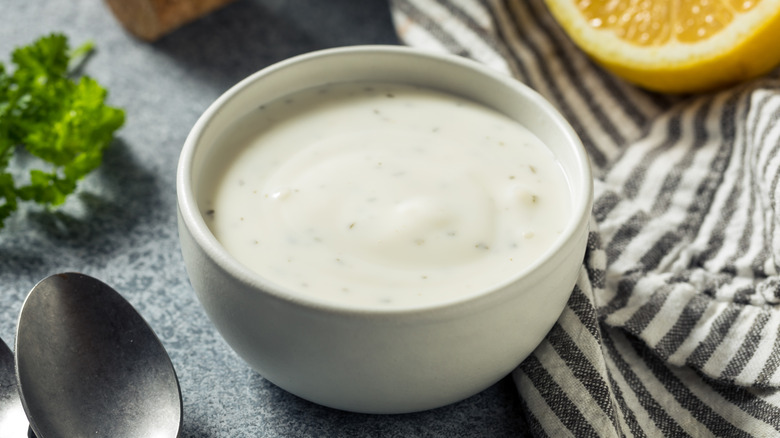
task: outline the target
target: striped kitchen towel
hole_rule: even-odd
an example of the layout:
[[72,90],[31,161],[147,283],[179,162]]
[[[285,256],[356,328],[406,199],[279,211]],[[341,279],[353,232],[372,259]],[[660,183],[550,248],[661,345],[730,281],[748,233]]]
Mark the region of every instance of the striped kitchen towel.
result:
[[543,343],[513,373],[531,435],[553,437],[624,436],[780,436],[780,215],[777,210],[780,197],[780,75],[776,72],[761,79],[716,93],[692,96],[668,96],[642,91],[606,73],[576,48],[549,15],[543,0],[391,0],[393,19],[401,40],[408,45],[470,57],[517,78],[550,100],[576,129],[590,154],[596,176],[594,209],[589,244],[581,275],[565,311]]

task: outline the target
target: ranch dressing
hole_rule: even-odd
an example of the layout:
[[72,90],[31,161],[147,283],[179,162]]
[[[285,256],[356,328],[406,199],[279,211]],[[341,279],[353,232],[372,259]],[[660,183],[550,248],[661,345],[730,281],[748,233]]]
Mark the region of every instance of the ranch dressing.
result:
[[403,85],[354,83],[333,85],[307,90],[262,106],[247,116],[220,140],[226,153],[215,159],[213,181],[199,199],[206,221],[217,240],[236,259],[271,282],[315,299],[355,307],[412,307],[445,302],[506,284],[547,251],[566,226],[571,202],[566,179],[555,157],[541,141],[518,123],[490,109],[450,95]]

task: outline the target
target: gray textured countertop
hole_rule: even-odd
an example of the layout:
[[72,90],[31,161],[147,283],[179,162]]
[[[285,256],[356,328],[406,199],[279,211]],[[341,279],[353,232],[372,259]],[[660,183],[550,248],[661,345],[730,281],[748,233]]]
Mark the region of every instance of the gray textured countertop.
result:
[[0,21],[0,59],[7,64],[12,49],[53,31],[66,33],[73,46],[92,39],[98,47],[84,71],[110,90],[109,104],[125,108],[127,119],[100,168],[83,181],[77,194],[53,214],[34,207],[24,207],[7,221],[0,237],[0,337],[12,346],[19,310],[26,294],[36,282],[53,273],[78,270],[109,283],[136,307],[157,333],[171,357],[181,384],[184,408],[183,437],[358,436],[402,437],[415,436],[474,436],[497,437],[522,435],[520,402],[510,378],[473,397],[451,406],[416,414],[385,416],[352,414],[318,406],[295,397],[269,383],[240,360],[221,339],[201,309],[188,282],[180,254],[176,225],[175,168],[182,143],[201,112],[227,88],[255,71],[281,59],[320,48],[358,44],[397,43],[385,0],[294,0],[240,0],[151,44],[127,35],[100,0],[3,0]]

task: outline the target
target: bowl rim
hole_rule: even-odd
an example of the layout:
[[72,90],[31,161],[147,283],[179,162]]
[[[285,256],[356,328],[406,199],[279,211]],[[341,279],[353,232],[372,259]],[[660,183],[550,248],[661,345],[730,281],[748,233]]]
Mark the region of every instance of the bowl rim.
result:
[[[446,310],[458,312],[466,308],[473,309],[475,303],[492,301],[488,298],[501,299],[501,292],[523,278],[531,275],[561,252],[563,246],[576,237],[583,227],[587,230],[593,203],[593,179],[589,156],[580,139],[570,124],[552,104],[537,92],[513,77],[502,73],[476,61],[456,55],[439,53],[405,46],[387,45],[356,45],[331,48],[300,54],[272,64],[253,73],[231,87],[210,104],[197,120],[187,136],[179,156],[176,175],[177,207],[181,220],[197,246],[226,273],[246,285],[275,299],[310,309],[357,316],[374,315],[387,315],[394,316]],[[229,255],[209,229],[200,211],[192,185],[193,164],[200,140],[217,114],[248,87],[267,76],[288,68],[296,64],[326,57],[378,53],[427,58],[475,72],[512,89],[522,95],[549,118],[572,149],[577,152],[574,158],[583,180],[569,181],[573,204],[570,220],[561,235],[542,256],[510,278],[492,288],[460,296],[452,299],[421,305],[382,307],[342,306],[327,300],[321,300],[301,294],[267,280]]]

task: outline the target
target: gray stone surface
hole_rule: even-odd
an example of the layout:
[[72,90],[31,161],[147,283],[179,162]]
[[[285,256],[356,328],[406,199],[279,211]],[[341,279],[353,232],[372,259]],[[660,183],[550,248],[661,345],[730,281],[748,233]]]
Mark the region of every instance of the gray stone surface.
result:
[[0,59],[7,64],[11,50],[49,32],[64,32],[73,45],[92,39],[98,47],[84,70],[110,90],[109,103],[126,109],[127,121],[106,156],[103,166],[83,181],[77,194],[54,213],[27,206],[15,214],[0,232],[0,337],[12,345],[19,309],[28,291],[40,279],[57,272],[80,271],[108,282],[130,301],[155,330],[171,356],[181,384],[184,407],[183,437],[362,436],[391,437],[428,436],[454,437],[465,436],[505,437],[522,435],[523,427],[519,401],[510,378],[467,400],[439,409],[415,414],[386,416],[351,414],[322,407],[300,399],[270,384],[239,359],[217,334],[200,307],[186,277],[179,248],[176,225],[175,168],[182,143],[200,113],[227,88],[258,69],[293,55],[326,47],[372,43],[397,43],[385,0],[240,0],[151,44],[129,37],[100,0],[2,0],[0,7]]

